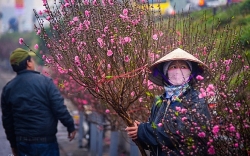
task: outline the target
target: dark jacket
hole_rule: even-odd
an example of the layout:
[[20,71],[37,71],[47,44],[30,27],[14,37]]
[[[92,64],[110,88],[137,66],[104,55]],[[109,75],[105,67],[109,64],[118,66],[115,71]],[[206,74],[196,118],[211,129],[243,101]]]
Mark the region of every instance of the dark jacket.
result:
[[[179,153],[175,141],[171,141],[169,133],[173,133],[171,134],[178,140],[179,135],[176,134],[176,130],[182,131],[186,129],[185,128],[180,120],[176,120],[176,125],[178,126],[173,128],[174,123],[171,121],[172,115],[175,111],[176,113],[176,107],[179,107],[184,108],[183,103],[176,101],[171,102],[168,107],[167,100],[168,99],[164,99],[165,95],[156,98],[151,110],[151,114],[148,122],[144,123],[141,123],[138,128],[138,134],[137,132],[138,140],[144,145],[145,149],[149,149],[151,151],[151,155],[158,156],[166,156],[167,154],[166,152],[162,151],[162,146],[167,146],[170,150],[174,151],[175,155],[179,155]],[[188,107],[192,109],[196,109],[197,113],[199,113],[205,115],[205,118],[210,119],[210,116],[207,105],[205,104],[205,100],[198,97],[198,93],[197,91],[193,89],[188,89],[180,99],[187,101],[188,105],[189,106],[185,105],[185,108]],[[167,128],[164,126],[157,126],[158,123],[162,122],[163,117],[165,121],[169,121],[169,123],[164,122],[167,126]],[[162,99],[162,103],[157,103],[160,97],[161,101]],[[192,116],[187,116],[188,119],[191,120]],[[167,130],[171,131],[167,133],[166,130]],[[172,155],[171,152],[167,155]],[[165,117],[164,115],[165,112]]]
[[66,107],[64,104],[64,100],[59,91],[51,79],[43,75],[38,72],[29,70],[25,70],[18,73],[16,77],[6,84],[3,90],[1,98],[2,116],[3,126],[5,130],[8,140],[10,141],[11,147],[16,147],[16,137],[55,137],[57,132],[57,124],[59,119],[66,128],[69,133],[73,132],[75,129],[73,120]]

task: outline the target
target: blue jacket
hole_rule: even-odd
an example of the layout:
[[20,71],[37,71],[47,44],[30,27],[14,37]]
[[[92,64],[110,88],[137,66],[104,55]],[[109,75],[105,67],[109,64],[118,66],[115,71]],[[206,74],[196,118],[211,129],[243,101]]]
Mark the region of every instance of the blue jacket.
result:
[[24,70],[17,73],[17,76],[9,82],[6,85],[3,89],[1,98],[2,118],[3,126],[8,140],[10,141],[11,147],[16,147],[16,137],[55,137],[57,132],[57,124],[59,119],[66,128],[69,133],[73,132],[75,129],[73,120],[66,107],[64,104],[64,100],[59,91],[51,79],[43,75],[38,72],[29,70]]
[[[173,136],[174,134],[175,138],[176,138],[180,137],[176,134],[176,129],[180,130],[181,131],[185,130],[185,128],[180,120],[176,120],[177,126],[177,127],[173,128],[172,123],[165,123],[167,124],[167,128],[164,126],[157,126],[158,123],[161,123],[164,117],[164,121],[168,121],[173,122],[171,121],[172,115],[171,117],[172,112],[176,112],[176,107],[180,107],[182,108],[184,107],[182,103],[177,101],[173,101],[168,105],[165,98],[165,95],[163,95],[158,98],[155,101],[151,109],[151,114],[147,123],[142,123],[138,126],[138,130],[137,135],[139,142],[141,142],[145,149],[147,149],[151,151],[151,155],[158,156],[165,156],[166,152],[162,151],[162,146],[166,146],[171,150],[175,152],[178,156],[178,150],[175,141],[171,141],[170,137],[166,131],[168,129]],[[186,105],[185,104],[185,108],[189,108],[193,109],[195,108],[198,114],[199,113],[205,115],[210,120],[210,116],[207,105],[205,104],[205,100],[198,97],[198,93],[197,91],[193,89],[188,89],[184,95],[179,98],[191,102],[188,102],[188,106]],[[157,103],[157,102],[159,98],[164,102],[160,103]],[[188,119],[191,120],[192,116],[187,116]],[[168,155],[171,155],[171,151],[170,154]]]

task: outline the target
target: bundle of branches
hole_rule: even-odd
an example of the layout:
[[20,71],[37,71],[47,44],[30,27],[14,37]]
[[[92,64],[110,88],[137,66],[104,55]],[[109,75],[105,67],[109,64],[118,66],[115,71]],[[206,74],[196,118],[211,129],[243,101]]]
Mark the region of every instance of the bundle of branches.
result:
[[[151,11],[146,7],[142,8],[135,3],[127,1],[117,1],[113,0],[107,1],[62,1],[59,5],[49,6],[45,0],[44,3],[46,10],[38,12],[34,11],[38,20],[39,26],[35,28],[37,33],[43,38],[52,58],[51,63],[71,76],[74,80],[87,89],[92,95],[108,104],[125,122],[129,126],[133,125],[133,121],[127,112],[128,108],[138,100],[141,95],[145,94],[145,90],[143,83],[147,77],[147,65],[149,62],[149,53],[157,48],[157,44],[154,44],[154,40],[152,34],[157,26],[152,21]],[[43,26],[43,16],[50,22],[50,29],[46,30]]]

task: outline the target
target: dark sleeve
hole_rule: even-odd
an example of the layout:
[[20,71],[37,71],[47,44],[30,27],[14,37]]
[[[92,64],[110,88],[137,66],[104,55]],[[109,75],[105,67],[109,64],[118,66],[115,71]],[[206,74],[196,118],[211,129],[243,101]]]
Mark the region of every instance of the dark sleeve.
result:
[[156,103],[157,99],[155,99],[154,103],[151,109],[151,112],[150,117],[148,122],[142,123],[138,126],[138,130],[137,135],[139,141],[142,142],[147,145],[152,146],[158,146],[159,144],[167,146],[172,146],[172,144],[166,132],[165,131],[163,126],[161,127],[157,126],[152,126],[153,124],[152,120],[153,121],[158,110],[157,109]]
[[5,130],[5,131],[7,138],[9,141],[12,148],[16,148],[16,138],[14,130],[14,120],[13,118],[11,104],[7,103],[6,100],[6,94],[5,96],[6,92],[4,87],[1,97],[1,103],[2,115],[2,119],[3,127]]
[[64,100],[60,93],[58,89],[53,82],[51,78],[48,83],[48,90],[49,98],[52,110],[55,116],[56,116],[58,120],[60,120],[62,124],[66,127],[67,127],[67,131],[70,133],[74,131],[75,130],[74,123],[72,116],[69,113],[65,105],[64,104]]
[[145,143],[147,145],[153,146],[164,145],[169,147],[173,146],[172,143],[167,134],[165,131],[163,126],[161,127],[156,126],[156,128],[153,128],[152,123],[148,122],[144,123],[141,123],[138,128],[138,132],[137,136],[139,141]]

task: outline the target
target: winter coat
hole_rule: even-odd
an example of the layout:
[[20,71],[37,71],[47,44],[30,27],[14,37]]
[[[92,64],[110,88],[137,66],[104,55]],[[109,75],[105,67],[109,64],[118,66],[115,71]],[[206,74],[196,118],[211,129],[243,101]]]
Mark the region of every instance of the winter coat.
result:
[[59,91],[51,79],[43,75],[38,72],[29,70],[24,70],[17,73],[16,77],[6,84],[3,90],[1,98],[2,116],[3,127],[4,127],[8,140],[10,141],[11,147],[16,147],[16,137],[35,137],[56,138],[58,119],[66,127],[69,134],[75,130],[73,120],[66,107],[64,104],[64,100]]
[[[145,148],[151,151],[151,155],[155,156],[159,156],[174,155],[173,153],[179,155],[178,145],[174,142],[171,141],[169,133],[165,132],[168,129],[173,136],[179,141],[179,135],[176,134],[178,129],[180,132],[185,131],[185,128],[180,120],[175,121],[177,127],[170,125],[174,125],[171,120],[173,118],[173,114],[177,111],[176,108],[184,108],[184,104],[177,100],[172,102],[168,106],[167,102],[167,98],[166,100],[164,94],[156,99],[151,109],[151,114],[149,118],[148,122],[139,124],[138,129],[137,135],[139,142],[141,142]],[[188,101],[188,106],[185,104],[185,108],[195,109],[197,113],[203,114],[208,119],[210,119],[210,115],[206,104],[204,99],[198,97],[199,92],[193,89],[189,89],[179,98]],[[167,153],[162,151],[162,146],[166,146],[166,147],[174,152]],[[167,128],[164,126],[158,126],[158,123],[163,123],[165,122],[167,126]],[[192,118],[192,116],[187,116],[188,120],[196,121]],[[157,102],[160,97],[162,103]],[[164,121],[170,121],[170,124],[166,122]]]

